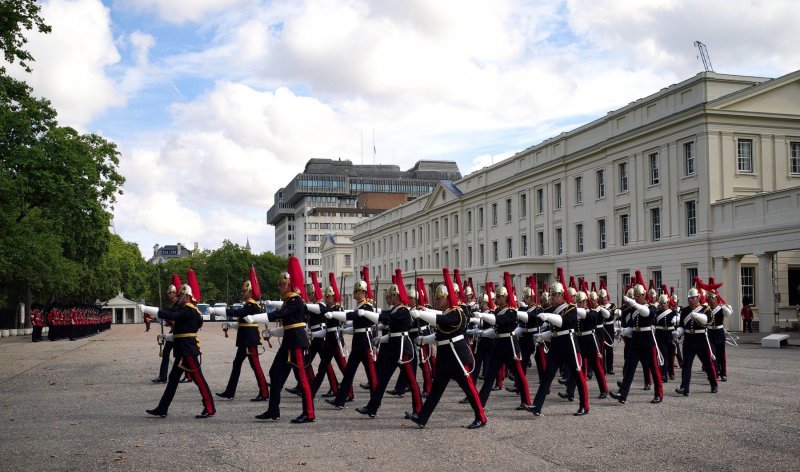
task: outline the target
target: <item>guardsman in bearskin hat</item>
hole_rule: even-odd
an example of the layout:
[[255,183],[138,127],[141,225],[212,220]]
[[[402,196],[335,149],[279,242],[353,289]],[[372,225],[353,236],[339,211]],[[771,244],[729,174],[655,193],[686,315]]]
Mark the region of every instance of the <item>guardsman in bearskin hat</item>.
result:
[[431,391],[423,405],[420,413],[407,413],[406,417],[422,428],[426,425],[446,388],[450,380],[455,380],[464,392],[474,412],[474,421],[466,427],[472,429],[482,428],[487,422],[476,388],[469,374],[474,364],[465,336],[468,320],[460,308],[453,289],[448,269],[444,267],[443,272],[445,284],[437,286],[435,293],[435,308],[440,311],[412,310],[411,315],[424,320],[437,328],[436,333],[423,337],[425,343],[436,343],[439,351]]
[[262,344],[258,323],[248,323],[243,320],[245,316],[263,313],[259,301],[261,296],[255,269],[251,268],[250,279],[245,281],[242,287],[241,296],[244,303],[241,308],[226,308],[226,316],[238,318],[236,344],[237,349],[228,383],[224,391],[215,395],[228,399],[234,399],[243,362],[246,357],[255,376],[259,390],[258,395],[250,400],[255,402],[268,400],[269,395],[268,386],[259,359],[259,348]]
[[202,321],[202,316],[196,304],[192,289],[189,285],[183,285],[179,292],[177,304],[174,308],[160,310],[156,307],[140,305],[141,310],[152,315],[157,315],[159,319],[173,320],[174,355],[175,361],[168,378],[167,386],[157,407],[146,412],[151,415],[163,417],[167,416],[169,407],[175,395],[180,378],[183,372],[191,372],[191,378],[196,383],[202,399],[203,411],[195,417],[201,419],[212,417],[216,412],[213,399],[201,369],[200,362],[201,351],[197,334]]

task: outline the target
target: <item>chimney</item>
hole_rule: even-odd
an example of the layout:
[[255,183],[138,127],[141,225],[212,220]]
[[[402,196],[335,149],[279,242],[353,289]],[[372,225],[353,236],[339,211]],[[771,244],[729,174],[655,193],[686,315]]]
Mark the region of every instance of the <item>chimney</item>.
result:
[[177,244],[177,257],[179,257],[180,258],[182,254],[182,245],[179,241]]
[[192,250],[196,251],[199,251],[199,244],[198,242],[194,242],[194,246],[193,244],[194,249]]
[[155,244],[153,249],[153,253],[155,257],[156,256],[158,251],[160,247],[159,244]]

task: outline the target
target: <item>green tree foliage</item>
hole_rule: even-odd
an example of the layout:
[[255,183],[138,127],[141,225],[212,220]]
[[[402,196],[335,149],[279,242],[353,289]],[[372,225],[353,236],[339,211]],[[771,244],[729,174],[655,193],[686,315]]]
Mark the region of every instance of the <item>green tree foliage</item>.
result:
[[[27,42],[23,30],[30,30],[34,28],[43,33],[48,33],[52,30],[39,15],[41,8],[35,0],[1,0],[0,5],[0,48],[3,52],[6,62],[13,63],[18,60],[21,67],[28,72],[32,71],[26,61],[34,61],[33,57],[23,47]],[[5,68],[0,66],[0,73],[5,72]]]

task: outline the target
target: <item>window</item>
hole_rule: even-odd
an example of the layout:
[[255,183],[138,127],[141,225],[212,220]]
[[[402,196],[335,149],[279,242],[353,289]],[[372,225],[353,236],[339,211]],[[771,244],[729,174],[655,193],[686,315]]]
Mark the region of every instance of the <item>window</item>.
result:
[[344,267],[348,268],[351,267],[352,261],[351,262],[352,256],[349,254],[345,254],[344,257]]
[[685,203],[686,213],[687,232],[687,236],[692,236],[696,235],[697,231],[696,210],[696,202],[692,200]]
[[661,270],[652,270],[651,273],[651,278],[654,282],[655,287],[657,291],[660,291],[662,283],[662,274]]
[[493,241],[492,244],[492,252],[493,254],[492,259],[494,263],[497,263],[499,259],[498,241]]
[[[521,218],[526,218],[527,216],[527,194],[522,194],[520,197],[520,208]],[[800,160],[800,157],[798,157],[798,160]]]
[[750,297],[751,304],[756,305],[755,292],[755,267],[741,266],[741,283],[742,297]]
[[559,255],[563,253],[563,241],[562,236],[563,236],[561,228],[557,228],[556,231],[556,253]]
[[483,229],[484,225],[484,210],[481,206],[478,210],[478,227],[479,229]]
[[536,190],[537,200],[537,214],[539,214],[543,213],[544,204],[543,189],[540,188]]
[[415,244],[416,246],[416,230],[414,229],[413,228],[411,234],[412,248]]
[[471,246],[467,246],[467,251],[468,267],[472,267],[473,265],[473,251]]
[[453,231],[454,235],[458,235],[459,233],[459,218],[458,214],[454,214],[453,217]]
[[737,165],[739,173],[753,173],[753,139],[737,139]]
[[456,248],[454,251],[454,256],[453,265],[457,267],[460,266],[460,253],[459,249]]
[[597,198],[599,199],[605,197],[605,190],[604,171],[600,170],[596,172],[597,188]]
[[512,210],[511,199],[506,199],[506,221],[507,223],[511,222],[512,218]]
[[628,191],[628,177],[627,162],[622,163],[618,164],[619,184],[619,193],[623,193]]
[[624,246],[628,245],[629,241],[629,215],[625,214],[626,215],[620,215],[620,238],[621,236],[620,245]]
[[659,171],[659,153],[656,152],[649,154],[649,175],[650,185],[655,185],[660,182]]
[[434,240],[438,240],[439,238],[439,221],[437,220],[435,221],[434,222]]
[[558,209],[562,208],[561,182],[554,184],[555,208]]
[[404,249],[408,249],[408,231],[404,232]]
[[485,251],[484,244],[480,244],[479,247],[479,256],[480,266],[486,265],[485,264]]
[[537,233],[537,252],[539,256],[544,256],[545,252],[544,251],[544,232],[540,231],[538,232]]
[[523,234],[521,237],[520,241],[521,247],[521,255],[524,257],[528,256],[528,250],[527,235]]
[[498,221],[497,208],[497,204],[493,203],[491,207],[492,211],[492,225],[495,226],[497,225]]
[[444,259],[443,261],[444,263],[443,267],[449,267],[450,265],[449,252],[450,251],[446,250],[444,252]]
[[581,251],[582,253],[584,249],[583,238],[583,225],[581,224],[577,224],[576,227],[576,251],[580,253]]
[[467,211],[467,232],[471,232],[472,230],[472,211],[470,210],[471,211]]
[[507,258],[510,259],[513,257],[512,249],[513,243],[513,239],[511,238],[507,238],[506,243],[507,241]]
[[689,267],[691,268],[687,268],[687,287],[693,287],[695,283],[695,279],[698,275],[698,269],[695,267]]
[[582,177],[578,177],[576,178],[575,179],[575,195],[576,203],[578,204],[582,203]]
[[790,175],[800,175],[800,142],[790,142]]
[[684,165],[684,176],[691,176],[695,175],[695,149],[694,151],[695,143],[693,142],[683,143]]
[[445,217],[443,220],[443,234],[446,239],[449,235],[449,218]]
[[651,222],[651,233],[652,241],[660,241],[661,232],[660,215],[660,208],[653,208],[650,210]]
[[598,220],[598,249],[606,249],[606,224],[605,219],[600,219],[602,220]]

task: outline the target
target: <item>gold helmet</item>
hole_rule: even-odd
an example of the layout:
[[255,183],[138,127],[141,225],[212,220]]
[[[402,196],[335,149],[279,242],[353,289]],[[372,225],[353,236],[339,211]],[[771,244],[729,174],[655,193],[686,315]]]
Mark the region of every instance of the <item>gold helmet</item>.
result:
[[399,295],[399,289],[397,285],[395,284],[391,284],[386,290],[386,295],[389,296],[395,296]]
[[185,285],[182,285],[179,293],[182,295],[187,295],[193,300],[195,300],[193,296],[193,294],[191,286],[187,284],[183,284]]
[[443,284],[441,284],[436,287],[435,293],[435,297],[436,299],[441,298],[445,298],[449,296],[449,293],[447,287]]
[[417,300],[418,296],[416,289],[412,288],[411,288],[407,291],[407,295],[410,299],[414,298],[413,299]]
[[712,299],[716,301],[718,299],[718,295],[716,293],[708,291],[707,293],[706,291],[706,296],[707,300],[712,300]]
[[587,294],[585,292],[581,291],[578,291],[575,297],[576,302],[583,302],[587,300],[588,298]]
[[495,292],[496,297],[503,296],[508,297],[508,291],[506,287],[502,286],[501,286],[496,289],[496,294]]
[[335,296],[335,292],[332,286],[327,286],[324,292],[324,297],[326,297]]
[[241,292],[243,296],[247,295],[248,292],[252,291],[252,285],[250,281],[251,280],[246,280],[243,284],[241,290]]
[[453,290],[456,294],[460,293],[460,289],[458,285],[459,284],[453,284]]
[[291,277],[289,273],[290,272],[282,272],[279,276],[279,284],[282,283],[288,283],[291,281]]
[[484,293],[482,296],[482,299],[483,303],[488,303],[489,299],[488,293]]
[[597,292],[595,291],[591,291],[588,295],[589,299],[595,302],[599,300],[599,297]]
[[546,291],[543,291],[540,296],[541,300],[541,303],[545,304],[550,302],[550,293]]
[[564,292],[564,286],[560,282],[556,282],[551,285],[550,290],[550,295],[561,294],[565,293]]
[[575,299],[575,298],[577,295],[577,291],[576,289],[572,287],[568,287],[568,292],[571,298]]
[[645,288],[645,287],[640,284],[636,284],[632,287],[634,296],[638,296],[645,295],[647,292]]
[[700,295],[699,291],[695,288],[694,287],[688,290],[687,298],[690,298],[699,297]]
[[653,299],[657,298],[658,294],[658,293],[654,288],[650,288],[648,291],[648,296],[652,299]]
[[366,292],[367,290],[367,286],[366,282],[362,280],[359,280],[355,282],[353,290],[353,293],[360,291],[362,291]]
[[660,294],[657,299],[657,303],[660,305],[666,305],[670,302],[669,297],[667,294]]
[[467,286],[464,290],[464,292],[465,296],[469,297],[473,295],[473,291],[471,287]]
[[627,290],[626,295],[629,298],[633,298],[634,296],[634,291],[633,287],[632,287]]
[[523,290],[523,297],[526,298],[530,297],[534,295],[533,289],[532,289],[529,287],[525,287]]
[[602,287],[598,293],[599,297],[604,298],[604,299],[608,298],[608,293],[606,289],[602,289]]
[[167,288],[167,294],[173,293],[177,294],[177,289],[175,285],[174,284],[170,284]]

